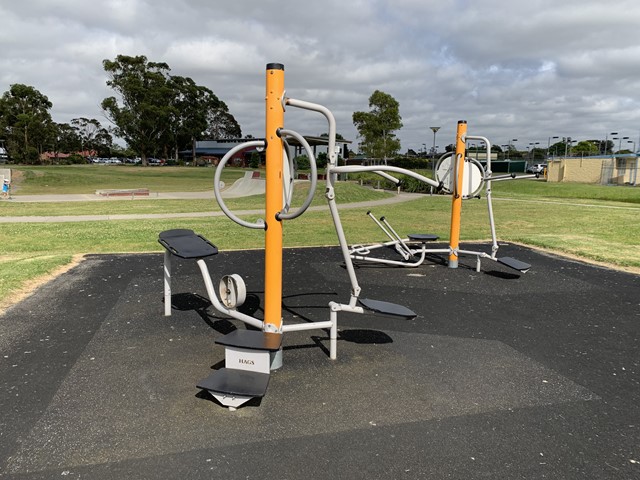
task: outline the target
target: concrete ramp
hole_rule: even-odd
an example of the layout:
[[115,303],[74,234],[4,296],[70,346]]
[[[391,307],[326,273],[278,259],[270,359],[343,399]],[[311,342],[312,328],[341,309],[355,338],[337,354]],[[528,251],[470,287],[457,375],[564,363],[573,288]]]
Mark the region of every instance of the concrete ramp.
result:
[[234,198],[246,196],[259,195],[264,194],[266,189],[265,179],[260,178],[260,172],[246,172],[244,176],[236,181],[228,188],[221,192],[223,198]]

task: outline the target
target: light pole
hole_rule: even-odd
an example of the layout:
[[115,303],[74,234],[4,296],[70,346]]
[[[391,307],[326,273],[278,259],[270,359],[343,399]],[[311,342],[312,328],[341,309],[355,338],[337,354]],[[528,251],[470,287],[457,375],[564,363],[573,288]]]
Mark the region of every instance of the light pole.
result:
[[[518,139],[513,139],[509,141],[509,145],[508,147],[509,153],[509,157],[511,157],[511,147],[513,143],[518,141]],[[515,145],[514,148],[515,150]]]
[[627,140],[630,138],[627,136],[623,137],[622,137],[619,142],[619,146],[618,153],[621,149],[621,146],[622,140]]
[[[608,145],[608,136],[607,134],[605,140],[605,144],[604,155],[608,154],[607,153]],[[609,134],[613,136],[618,135],[618,132],[612,132]],[[612,150],[611,154],[613,155],[613,148],[612,146]]]
[[433,132],[433,150],[432,154],[435,159],[436,153],[436,135],[437,131],[442,127],[429,127]]
[[530,141],[529,146],[531,146],[531,151],[530,160],[535,160],[535,149],[539,147],[536,146],[539,145],[540,142],[531,142]]
[[631,140],[628,140],[627,143],[631,143],[633,144],[633,148],[632,153],[636,153],[636,142]]
[[548,137],[548,144],[546,156],[548,159],[549,155],[550,147],[550,143],[551,139],[557,139],[560,137],[556,136],[552,136],[554,137]]

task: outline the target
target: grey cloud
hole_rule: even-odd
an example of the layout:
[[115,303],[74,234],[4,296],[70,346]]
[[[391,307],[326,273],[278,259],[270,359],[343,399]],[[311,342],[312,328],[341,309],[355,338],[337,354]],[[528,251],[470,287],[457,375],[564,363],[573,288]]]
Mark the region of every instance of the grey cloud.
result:
[[[5,91],[13,82],[34,85],[54,103],[53,116],[59,122],[83,115],[103,119],[98,103],[109,94],[101,61],[121,54],[145,54],[150,60],[167,62],[175,74],[189,76],[209,87],[227,103],[246,133],[260,136],[264,121],[264,69],[267,62],[284,62],[288,95],[325,104],[335,112],[340,133],[356,141],[351,112],[368,108],[368,96],[378,88],[399,100],[404,126],[399,133],[404,149],[431,146],[433,137],[428,126],[441,126],[437,142],[441,147],[454,141],[456,121],[466,118],[473,133],[485,135],[499,145],[511,138],[544,143],[553,135],[598,139],[608,131],[630,130],[624,134],[636,139],[640,128],[639,80],[637,27],[640,23],[640,3],[626,0],[614,2],[587,1],[417,0],[294,1],[254,0],[216,3],[209,0],[54,0],[32,0],[28,2],[4,2],[0,7],[3,29],[0,33],[0,91]],[[326,131],[322,119],[289,109],[286,116],[287,126],[312,135]]]

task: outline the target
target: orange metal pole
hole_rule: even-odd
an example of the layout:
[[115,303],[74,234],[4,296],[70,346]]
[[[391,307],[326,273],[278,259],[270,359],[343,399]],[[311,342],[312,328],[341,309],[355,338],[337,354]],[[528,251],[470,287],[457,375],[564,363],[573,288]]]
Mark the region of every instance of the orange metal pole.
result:
[[284,127],[284,108],[282,102],[282,96],[284,92],[284,65],[277,63],[271,63],[266,66],[266,178],[265,262],[265,298],[264,331],[281,332],[282,320],[281,304],[282,300],[282,263],[283,233],[282,222],[276,219],[276,215],[283,209],[283,142],[277,134],[277,130]]
[[467,124],[465,120],[458,121],[456,137],[456,151],[454,164],[454,177],[455,183],[452,196],[452,208],[450,230],[450,243],[449,268],[458,268],[458,256],[457,252],[459,245],[461,219],[462,201],[462,188],[464,176],[464,172],[466,149],[465,137],[467,132]]

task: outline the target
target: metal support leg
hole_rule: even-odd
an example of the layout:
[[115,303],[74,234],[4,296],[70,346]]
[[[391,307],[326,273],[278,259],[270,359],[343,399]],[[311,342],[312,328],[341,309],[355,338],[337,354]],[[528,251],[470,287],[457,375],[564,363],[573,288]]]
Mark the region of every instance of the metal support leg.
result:
[[172,295],[171,290],[171,253],[165,249],[164,256],[164,312],[165,316],[171,316],[171,299]]
[[332,324],[330,331],[330,359],[334,361],[337,357],[337,311],[330,310],[330,320]]

